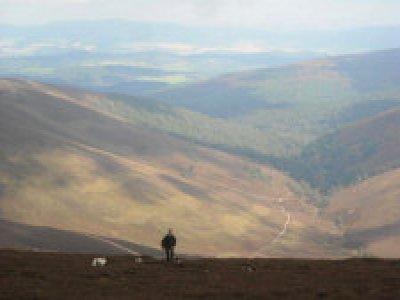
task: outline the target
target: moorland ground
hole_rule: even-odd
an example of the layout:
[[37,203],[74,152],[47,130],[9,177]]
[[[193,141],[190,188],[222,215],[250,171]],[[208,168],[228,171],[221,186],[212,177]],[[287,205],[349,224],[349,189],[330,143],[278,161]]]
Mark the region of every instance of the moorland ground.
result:
[[[173,299],[400,299],[400,260],[383,260],[370,258],[341,260],[248,259],[206,259],[186,260],[179,264],[169,264],[150,258],[145,258],[143,263],[135,263],[132,256],[108,256],[108,264],[104,267],[91,267],[91,259],[97,255],[87,254],[71,254],[2,250],[0,254],[0,299]],[[248,263],[252,268],[247,268]]]

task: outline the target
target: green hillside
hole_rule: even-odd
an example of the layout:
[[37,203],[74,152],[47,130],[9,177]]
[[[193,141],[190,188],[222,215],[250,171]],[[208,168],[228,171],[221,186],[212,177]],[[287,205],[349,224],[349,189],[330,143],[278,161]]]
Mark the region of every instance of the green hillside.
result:
[[[266,137],[271,137],[273,144],[286,148],[288,153],[299,153],[303,147],[317,138],[349,123],[390,108],[400,106],[400,49],[390,50],[370,53],[327,58],[284,67],[264,69],[224,75],[218,78],[155,94],[158,99],[173,104],[182,106],[212,116],[256,127],[262,131]],[[363,113],[359,113],[359,106],[363,107]],[[284,152],[275,154],[285,156]]]
[[392,169],[400,167],[400,109],[396,108],[388,111],[352,124],[343,128],[332,134],[325,136],[314,143],[306,147],[301,155],[287,162],[284,167],[290,170],[292,175],[307,181],[313,186],[327,192],[333,188],[337,189],[355,182],[384,172]]
[[80,90],[57,87],[75,95],[79,101],[97,109],[119,116],[134,124],[139,124],[151,128],[161,130],[199,144],[233,152],[239,152],[242,150],[256,153],[269,154],[285,153],[286,149],[282,147],[282,143],[273,143],[279,138],[275,136],[266,136],[264,132],[252,126],[232,121],[215,118],[199,113],[151,99],[142,97],[136,97],[112,94],[107,95]]

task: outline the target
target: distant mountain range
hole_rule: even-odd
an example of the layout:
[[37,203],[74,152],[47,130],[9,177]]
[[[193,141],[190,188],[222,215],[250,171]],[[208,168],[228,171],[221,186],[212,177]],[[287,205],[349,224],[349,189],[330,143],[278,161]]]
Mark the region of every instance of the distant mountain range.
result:
[[135,96],[144,95],[178,85],[210,78],[224,73],[240,71],[264,67],[276,67],[335,54],[377,50],[400,47],[399,27],[384,27],[334,31],[308,31],[278,32],[266,29],[207,27],[200,27],[152,23],[145,23],[115,20],[62,22],[33,26],[15,26],[3,24],[0,29],[0,76],[22,77],[49,83],[64,84],[104,92],[124,93]]
[[[155,24],[113,20],[69,22],[35,26],[18,26],[2,25],[0,31],[0,76],[21,77],[52,83],[56,83],[91,89],[96,91],[126,93],[137,96],[179,84],[200,80],[224,73],[255,68],[261,66],[279,66],[323,55],[319,50],[297,49],[289,49],[285,46],[273,48],[269,42],[266,47],[260,46],[259,40],[265,40],[266,36],[275,40],[276,33],[253,30],[244,30],[240,33],[236,30],[220,28],[202,28],[163,24]],[[244,37],[237,43],[238,34]]]
[[399,28],[395,26],[389,27],[379,27],[339,30],[276,31],[265,28],[256,29],[252,28],[198,27],[159,23],[144,23],[110,19],[101,20],[60,22],[42,25],[19,26],[2,24],[0,33],[2,39],[14,40],[20,45],[28,45],[34,43],[75,42],[83,45],[94,45],[103,52],[111,50],[125,49],[129,46],[137,44],[146,45],[153,43],[178,43],[215,50],[237,46],[238,39],[241,44],[262,47],[275,50],[319,51],[323,50],[333,53],[353,52],[363,50],[378,50],[399,47]]
[[[385,97],[398,97],[399,83],[400,83],[398,65],[400,61],[400,49],[389,50],[362,54],[331,57],[283,67],[259,69],[251,71],[228,74],[214,79],[188,85],[156,94],[159,99],[172,104],[181,105],[192,110],[215,116],[226,118],[244,118],[248,121],[252,121],[249,116],[259,116],[265,111],[271,111],[275,112],[297,110],[304,108],[323,107],[327,110],[343,108],[359,101],[374,100],[380,100]],[[256,119],[252,122],[261,128],[264,124]],[[323,115],[325,121],[329,122],[328,116]],[[321,114],[327,113],[322,109]]]

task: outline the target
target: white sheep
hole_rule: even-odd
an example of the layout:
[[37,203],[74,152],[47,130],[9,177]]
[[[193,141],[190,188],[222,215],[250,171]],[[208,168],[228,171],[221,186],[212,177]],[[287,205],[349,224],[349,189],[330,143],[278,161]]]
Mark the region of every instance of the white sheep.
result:
[[95,257],[97,258],[93,258],[92,261],[91,266],[96,267],[104,267],[107,263],[107,261],[106,257]]

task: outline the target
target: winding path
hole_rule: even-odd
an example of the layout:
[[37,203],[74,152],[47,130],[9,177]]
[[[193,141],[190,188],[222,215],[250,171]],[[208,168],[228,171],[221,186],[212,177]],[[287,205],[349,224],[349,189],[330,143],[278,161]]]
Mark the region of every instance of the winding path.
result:
[[291,218],[291,214],[283,207],[281,207],[282,212],[285,214],[286,214],[287,218],[282,230],[278,234],[272,241],[271,244],[275,243],[278,240],[286,233],[288,225],[290,224]]
[[291,221],[291,216],[290,212],[287,211],[286,208],[281,205],[280,208],[283,214],[284,213],[286,216],[286,220],[283,226],[281,231],[275,236],[273,240],[256,250],[252,256],[253,257],[257,257],[265,255],[262,252],[266,249],[271,246],[278,241],[281,237],[285,235],[287,231],[287,229]]

